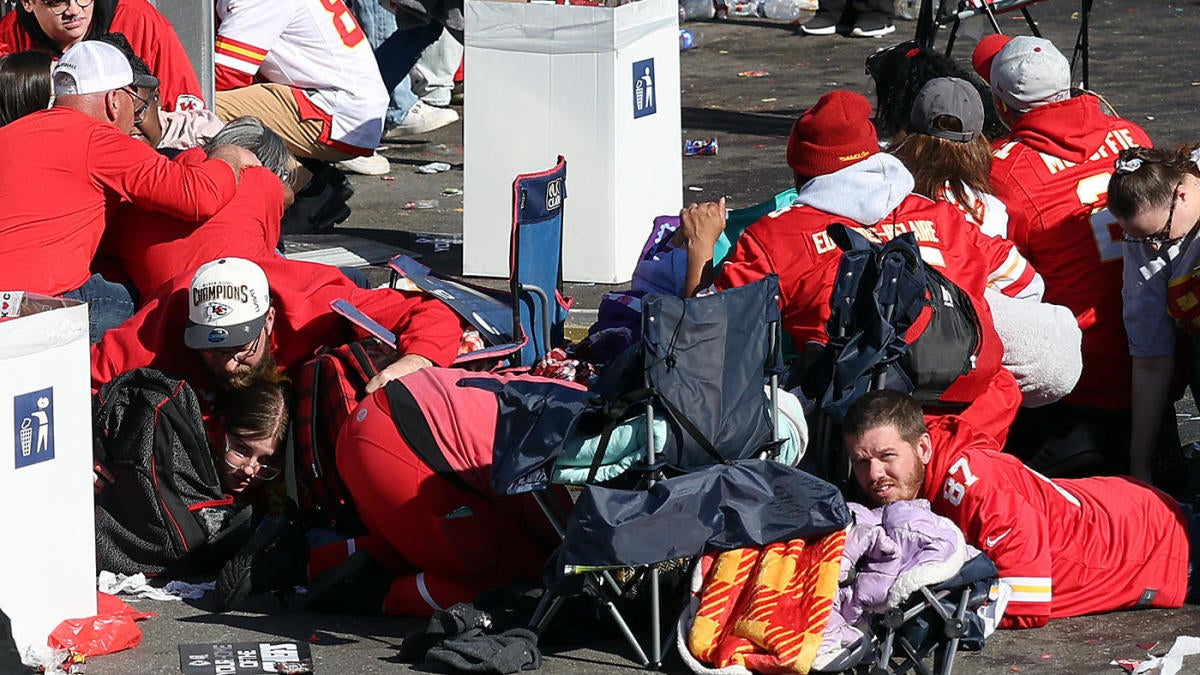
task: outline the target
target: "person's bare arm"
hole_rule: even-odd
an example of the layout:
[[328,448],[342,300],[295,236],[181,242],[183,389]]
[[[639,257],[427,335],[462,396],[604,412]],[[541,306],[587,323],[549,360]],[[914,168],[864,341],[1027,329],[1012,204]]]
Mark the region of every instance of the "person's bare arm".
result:
[[1130,456],[1130,474],[1147,482],[1151,482],[1154,450],[1156,446],[1164,410],[1168,402],[1168,393],[1174,367],[1174,356],[1132,358],[1132,386]]
[[714,247],[726,225],[725,197],[715,202],[708,202],[701,204],[691,204],[680,212],[681,224],[673,239],[675,245],[687,251],[688,261],[684,287],[684,295],[689,298],[713,283],[713,253]]
[[423,368],[431,367],[435,365],[429,358],[416,354],[407,354],[382,370],[367,383],[365,391],[368,395],[383,386],[388,382],[399,378]]

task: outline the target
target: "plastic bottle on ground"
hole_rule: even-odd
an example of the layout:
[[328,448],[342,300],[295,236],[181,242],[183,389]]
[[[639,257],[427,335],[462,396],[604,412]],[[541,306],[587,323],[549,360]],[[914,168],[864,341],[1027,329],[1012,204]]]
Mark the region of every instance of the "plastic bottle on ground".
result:
[[713,18],[715,14],[715,8],[713,0],[680,0],[679,4],[680,8],[680,21],[708,20]]
[[803,3],[799,0],[765,0],[763,8],[766,18],[777,20],[792,22],[798,21],[804,10]]

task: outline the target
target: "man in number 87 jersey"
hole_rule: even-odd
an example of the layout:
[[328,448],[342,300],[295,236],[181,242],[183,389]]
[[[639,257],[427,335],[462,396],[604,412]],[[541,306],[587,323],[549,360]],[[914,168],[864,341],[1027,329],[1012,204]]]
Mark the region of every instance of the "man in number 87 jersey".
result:
[[[1012,132],[994,145],[991,181],[1013,217],[1008,236],[1045,280],[1044,302],[1070,307],[1081,327],[1083,371],[1075,389],[1060,402],[1039,409],[1022,411],[1010,435],[1010,445],[1034,449],[1024,457],[1035,468],[1054,475],[1075,475],[1126,470],[1129,423],[1131,365],[1122,316],[1122,247],[1120,230],[1107,210],[1107,185],[1116,156],[1123,148],[1150,143],[1148,135],[1134,123],[1104,114],[1095,95],[1070,96],[1070,64],[1048,40],[1024,36],[1008,39],[999,36],[982,42],[972,62],[990,84],[999,117]],[[1004,44],[995,54],[981,54],[999,44]]]
[[333,162],[372,154],[381,137],[388,99],[375,58],[364,33],[342,0],[217,0],[216,9],[218,26],[216,41],[216,109],[223,122],[244,115],[255,115],[284,139],[293,155]]
[[1147,607],[1168,608],[1200,600],[1200,527],[1191,506],[1178,504],[1166,494],[1134,478],[1119,476],[1051,480],[1023,465],[1016,457],[999,451],[996,441],[957,416],[925,417],[914,399],[898,392],[884,390],[867,393],[851,408],[842,426],[856,481],[871,506],[918,498],[927,499],[934,512],[953,521],[961,529],[967,542],[985,552],[997,566],[1000,579],[1011,591],[1000,628],[1023,628],[1043,626],[1049,619]]

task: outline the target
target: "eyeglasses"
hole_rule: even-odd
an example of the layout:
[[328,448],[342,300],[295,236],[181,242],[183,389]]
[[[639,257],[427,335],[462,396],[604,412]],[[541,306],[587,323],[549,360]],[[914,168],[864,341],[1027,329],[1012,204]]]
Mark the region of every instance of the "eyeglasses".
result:
[[134,100],[140,103],[140,107],[135,105],[134,114],[134,123],[139,124],[143,122],[145,114],[148,108],[157,98],[157,90],[154,91],[148,99],[140,96],[129,87],[120,90],[126,93]]
[[1177,192],[1184,182],[1180,181],[1176,184],[1171,193],[1171,202],[1165,224],[1157,233],[1144,237],[1135,237],[1123,232],[1122,240],[1127,243],[1149,245],[1168,246],[1178,241],[1184,237],[1171,238],[1171,232],[1175,208],[1178,198]]
[[255,461],[238,449],[227,444],[224,460],[229,467],[239,471],[253,470],[252,477],[265,481],[269,481],[278,477],[281,472],[279,468]]
[[54,15],[61,16],[69,9],[72,1],[81,9],[85,9],[91,6],[95,0],[87,0],[86,2],[81,0],[41,0],[42,4],[50,10]]

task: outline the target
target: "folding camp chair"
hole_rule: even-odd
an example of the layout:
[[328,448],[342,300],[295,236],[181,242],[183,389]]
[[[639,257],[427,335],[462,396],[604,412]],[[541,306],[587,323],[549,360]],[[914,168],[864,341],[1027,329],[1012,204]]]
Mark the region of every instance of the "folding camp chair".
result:
[[[663,477],[719,466],[723,470],[728,462],[762,455],[774,447],[778,422],[776,397],[779,371],[778,278],[772,275],[754,284],[703,297],[686,299],[650,294],[643,300],[642,343],[606,370],[599,388],[612,408],[625,408],[645,419],[647,438],[653,439],[656,416],[666,417],[671,432],[663,449],[650,442],[644,464],[626,473],[640,476],[639,490],[657,491],[660,499],[670,489]],[[658,567],[650,567],[647,573],[651,606],[649,642],[644,646],[634,635],[614,603],[621,589],[606,568],[639,565],[695,556],[701,548],[664,544],[670,552],[632,551],[607,543],[588,524],[611,524],[613,514],[604,509],[630,507],[630,496],[615,499],[602,488],[587,484],[567,526],[543,494],[533,493],[564,539],[564,572],[591,574],[602,601],[643,665],[659,664],[665,653],[660,612]],[[562,603],[564,595],[548,591],[531,624],[543,630]],[[725,479],[691,473],[679,478],[721,482]],[[634,542],[635,547],[654,547],[665,542]],[[695,512],[685,510],[689,519],[700,518]],[[627,508],[616,520],[631,514]]]
[[[1044,1],[1042,0],[935,0],[923,0],[918,17],[916,36],[915,40],[918,46],[932,48],[938,30],[949,27],[950,31],[945,50],[948,56],[951,52],[962,21],[980,15],[986,16],[994,33],[1003,33],[995,16],[1009,12],[1020,11],[1034,37],[1041,37],[1038,27],[1029,10],[1029,6]],[[1080,0],[1080,28],[1077,35],[1071,62],[1073,72],[1077,60],[1081,65],[1081,81],[1084,89],[1089,88],[1089,19],[1094,0]]]
[[506,292],[447,278],[403,254],[390,261],[393,288],[417,287],[441,299],[480,333],[486,348],[459,357],[458,364],[486,359],[507,359],[513,366],[531,366],[548,351],[561,342],[567,313],[573,301],[562,293],[561,257],[564,201],[566,197],[566,161],[560,156],[555,166],[547,171],[518,175],[514,181],[509,287]]
[[[985,554],[980,553],[965,564],[955,576],[941,584],[920,587],[906,602],[878,617],[873,626],[879,639],[875,663],[870,671],[871,675],[900,674],[914,672],[929,675],[933,672],[943,675],[951,673],[959,646],[972,650],[982,649],[985,636],[996,626],[985,627],[985,620],[976,610],[990,602],[994,605],[987,614],[996,622],[1002,614],[1006,600],[999,589],[997,568]],[[930,657],[934,662],[932,671],[926,663]]]

